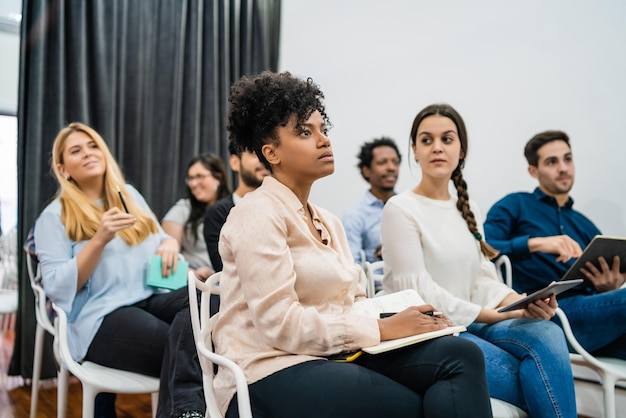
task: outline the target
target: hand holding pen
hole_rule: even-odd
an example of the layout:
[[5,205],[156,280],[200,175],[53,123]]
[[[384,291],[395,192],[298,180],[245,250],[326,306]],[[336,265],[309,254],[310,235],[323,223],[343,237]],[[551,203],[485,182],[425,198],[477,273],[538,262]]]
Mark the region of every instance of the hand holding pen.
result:
[[412,306],[400,312],[387,316],[390,313],[383,313],[384,318],[378,320],[380,336],[382,341],[404,337],[447,328],[448,326],[452,325],[448,319],[429,305]]
[[116,190],[120,198],[122,204],[126,213],[129,213],[128,208],[122,194],[120,189],[119,186],[116,185]]
[[133,226],[137,220],[133,215],[120,211],[118,207],[114,207],[103,213],[99,227],[94,236],[94,238],[100,238],[106,244],[114,238],[116,233],[122,230]]

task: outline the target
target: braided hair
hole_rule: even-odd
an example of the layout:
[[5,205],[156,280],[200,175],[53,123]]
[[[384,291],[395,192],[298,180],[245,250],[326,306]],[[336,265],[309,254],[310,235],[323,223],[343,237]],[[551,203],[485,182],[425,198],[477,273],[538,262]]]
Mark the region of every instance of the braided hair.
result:
[[462,175],[462,171],[468,151],[468,140],[466,128],[463,120],[460,115],[454,108],[447,104],[435,104],[428,106],[418,113],[414,120],[410,136],[413,146],[416,143],[417,131],[422,120],[430,116],[437,115],[449,118],[456,126],[461,145],[461,154],[458,165],[453,172],[451,176],[454,185],[456,189],[458,198],[456,206],[467,225],[469,231],[480,244],[481,252],[489,259],[493,259],[498,255],[498,251],[489,245],[484,239],[478,229],[476,218],[469,205],[469,195],[467,189],[467,184]]

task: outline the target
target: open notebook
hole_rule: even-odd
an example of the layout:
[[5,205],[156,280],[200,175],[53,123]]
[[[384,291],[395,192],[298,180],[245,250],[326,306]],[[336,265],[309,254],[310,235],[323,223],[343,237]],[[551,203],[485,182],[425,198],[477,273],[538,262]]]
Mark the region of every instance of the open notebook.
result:
[[[425,303],[415,290],[410,289],[385,295],[360,300],[354,304],[350,314],[379,318],[381,313],[395,312],[399,312],[411,306],[415,306],[424,305]],[[398,339],[385,341],[375,346],[362,348],[362,351],[371,354],[377,354],[400,348],[442,336],[457,334],[466,330],[464,326],[453,326],[447,328]]]

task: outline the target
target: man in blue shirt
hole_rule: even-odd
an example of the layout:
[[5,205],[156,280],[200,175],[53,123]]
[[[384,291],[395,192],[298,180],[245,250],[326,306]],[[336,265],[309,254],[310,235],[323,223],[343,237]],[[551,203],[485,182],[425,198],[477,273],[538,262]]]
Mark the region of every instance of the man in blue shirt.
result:
[[[575,166],[567,134],[560,131],[546,131],[536,135],[526,144],[525,151],[529,174],[538,180],[539,185],[533,193],[520,192],[509,194],[499,201],[489,210],[484,226],[487,242],[511,259],[513,270],[513,286],[517,292],[531,292],[561,278],[593,238],[601,232],[589,219],[573,208],[573,201],[569,194],[574,182]],[[589,352],[626,359],[626,289],[620,289],[626,281],[626,274],[617,256],[607,254],[607,258],[600,258],[596,264],[589,263],[580,271],[586,280],[583,284],[559,296],[559,305],[567,315],[577,338]]]
[[[353,257],[357,263],[361,264],[366,261],[373,262],[381,259],[381,248],[380,225],[383,207],[387,200],[396,193],[394,189],[398,178],[401,156],[397,146],[391,138],[382,137],[369,142],[365,142],[362,146],[358,155],[359,162],[357,165],[363,178],[370,184],[370,188],[363,197],[346,210],[343,215],[342,220]],[[362,251],[366,259],[362,260]]]

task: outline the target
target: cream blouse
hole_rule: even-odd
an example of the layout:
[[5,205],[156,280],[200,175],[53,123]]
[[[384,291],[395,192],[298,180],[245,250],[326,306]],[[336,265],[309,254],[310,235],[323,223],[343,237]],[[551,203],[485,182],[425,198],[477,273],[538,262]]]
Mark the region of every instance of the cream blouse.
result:
[[[221,303],[219,316],[213,334],[216,352],[233,360],[242,368],[250,384],[287,367],[329,355],[373,345],[380,343],[380,335],[376,319],[348,314],[354,301],[365,296],[365,290],[360,284],[362,270],[353,260],[341,222],[336,216],[309,203],[315,227],[320,233],[324,244],[314,237],[307,226],[304,207],[290,189],[269,175],[257,190],[249,193],[231,211],[220,235],[219,249],[224,265],[220,282]],[[235,392],[235,379],[227,369],[220,368],[214,381],[214,386],[221,411],[225,412]]]

